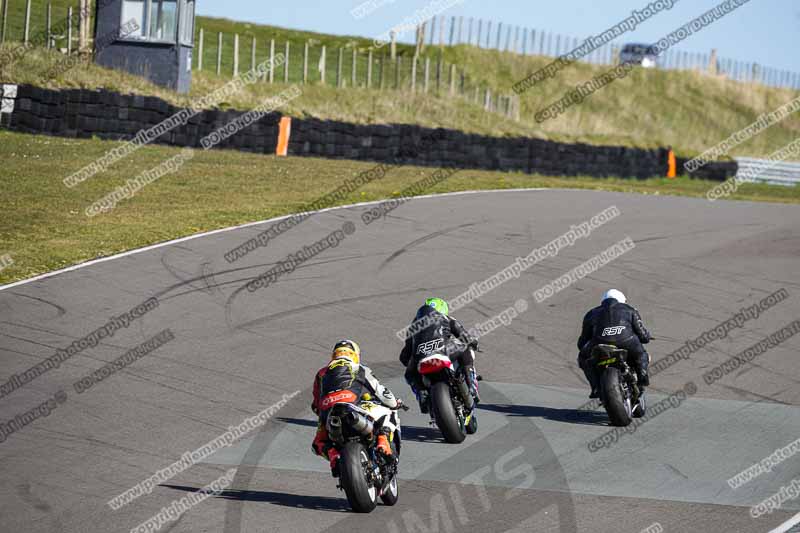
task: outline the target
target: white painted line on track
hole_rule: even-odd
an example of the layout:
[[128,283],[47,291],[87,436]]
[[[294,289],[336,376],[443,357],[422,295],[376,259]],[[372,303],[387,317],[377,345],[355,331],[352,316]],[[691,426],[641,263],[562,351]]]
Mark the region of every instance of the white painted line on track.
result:
[[790,530],[794,526],[800,524],[800,513],[798,513],[782,524],[776,528],[769,531],[768,533],[785,533]]

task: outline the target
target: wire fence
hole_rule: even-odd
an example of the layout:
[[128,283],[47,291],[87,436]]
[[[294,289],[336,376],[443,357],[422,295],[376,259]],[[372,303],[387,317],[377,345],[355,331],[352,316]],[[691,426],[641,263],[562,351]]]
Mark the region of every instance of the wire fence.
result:
[[259,41],[255,36],[241,37],[237,34],[226,34],[222,32],[207,32],[199,27],[196,42],[196,55],[193,69],[234,76],[280,54],[286,59],[282,66],[268,73],[265,83],[281,83],[321,84],[341,88],[357,88],[383,90],[395,90],[461,97],[490,111],[500,113],[515,120],[519,119],[519,97],[513,93],[502,94],[469,74],[462,66],[444,61],[442,51],[432,55],[421,56],[397,55],[392,59],[388,46],[365,51],[355,46],[343,46],[329,47],[317,42],[277,41],[273,39]]
[[[431,45],[449,46],[470,45],[485,49],[510,52],[524,56],[531,55],[558,57],[566,54],[578,47],[585,39],[539,29],[505,24],[493,21],[460,16],[437,16],[424,25],[424,39]],[[675,49],[670,49],[656,60],[656,68],[667,70],[695,70],[709,74],[722,75],[736,81],[753,82],[775,87],[800,89],[800,73],[771,67],[727,57],[719,57],[715,52],[701,53]],[[584,62],[599,65],[609,65],[617,62],[621,43],[611,42],[591,52],[583,58]]]
[[78,3],[71,5],[65,2],[48,2],[44,0],[0,0],[0,43],[15,41],[27,43],[36,46],[43,46],[60,50],[65,53],[70,53],[77,49],[82,14]]
[[[340,69],[338,48],[325,48],[313,41],[287,41],[273,43],[288,59],[288,81],[314,83],[324,82],[342,87],[361,87],[434,90],[441,92],[443,84],[449,91],[451,65],[442,63],[441,57],[403,57],[396,61],[385,58],[387,45],[370,53],[355,52],[355,67],[351,50],[343,46]],[[468,45],[526,56],[532,55],[556,57],[566,54],[583,42],[581,38],[543,30],[470,17],[456,16],[436,16],[421,25],[421,40],[430,46],[439,45],[439,50],[446,46]],[[77,1],[71,6],[69,0],[0,0],[0,42],[21,41],[56,49],[66,53],[76,50],[82,14]],[[741,82],[758,83],[774,87],[800,89],[800,73],[719,56],[714,52],[702,53],[670,49],[656,60],[656,68],[667,70],[692,70],[725,77]],[[273,40],[259,43],[255,38],[207,32],[198,26],[195,38],[195,68],[232,75],[236,66],[246,65],[251,57],[265,57]],[[480,82],[463,68],[456,66],[455,86],[459,94],[471,96],[474,101],[484,102],[491,99],[493,109],[506,108],[503,99],[509,100],[508,107],[513,108],[514,94],[502,95],[502,91]],[[619,61],[620,44],[612,41],[582,57],[583,62],[598,65],[612,65]],[[425,80],[426,62],[430,62],[427,86]]]

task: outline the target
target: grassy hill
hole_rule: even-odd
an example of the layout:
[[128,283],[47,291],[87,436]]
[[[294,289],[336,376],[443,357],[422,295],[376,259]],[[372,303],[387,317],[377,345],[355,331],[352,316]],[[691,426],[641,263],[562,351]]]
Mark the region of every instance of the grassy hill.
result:
[[[335,36],[198,16],[196,31],[204,30],[203,72],[195,72],[191,97],[200,97],[231,78],[233,59],[233,33],[240,35],[240,71],[249,69],[251,39],[256,38],[258,62],[268,58],[268,41],[276,40],[276,51],[283,51],[285,42],[290,42],[290,80],[301,80],[303,45],[310,42],[309,83],[303,87],[303,95],[288,106],[286,112],[298,116],[306,115],[365,123],[410,123],[448,127],[482,134],[538,136],[558,140],[653,147],[672,145],[681,156],[703,151],[756,119],[760,114],[771,111],[797,96],[794,91],[741,83],[697,72],[638,70],[599,91],[557,118],[538,125],[533,118],[535,112],[562,97],[572,87],[606,71],[608,67],[577,63],[546,82],[525,93],[520,100],[520,121],[511,120],[497,113],[484,112],[482,106],[467,98],[449,96],[445,87],[439,94],[411,94],[408,85],[412,47],[398,44],[398,54],[404,58],[401,90],[394,90],[391,79],[383,90],[365,90],[366,54],[372,45],[371,38]],[[513,83],[550,62],[552,58],[527,56],[461,45],[441,50],[442,62],[455,64],[467,75],[468,95],[473,96],[473,87],[490,88],[494,94],[510,94]],[[105,87],[126,92],[158,95],[178,104],[183,98],[131,76],[90,66],[75,69],[54,80],[46,79],[45,71],[59,56],[36,51],[3,74],[4,80],[53,87]],[[800,137],[800,116],[792,116],[733,150],[732,155],[764,156]],[[243,109],[252,107],[261,99],[285,88],[282,83],[253,85],[225,105]],[[361,87],[333,88],[339,48],[344,49],[343,78],[350,85],[352,50],[358,50],[358,83]],[[25,0],[6,0],[10,2],[8,32],[10,37],[20,36]],[[32,33],[44,26],[44,0],[33,0]],[[323,44],[327,50],[326,86],[319,83],[318,60]],[[218,32],[223,32],[222,76],[215,75]],[[53,18],[63,17],[67,6],[76,0],[53,0]],[[426,47],[426,54],[435,64],[440,52],[439,47]],[[378,77],[379,58],[387,49],[375,51],[374,80]],[[276,80],[283,80],[282,71],[275,75]]]

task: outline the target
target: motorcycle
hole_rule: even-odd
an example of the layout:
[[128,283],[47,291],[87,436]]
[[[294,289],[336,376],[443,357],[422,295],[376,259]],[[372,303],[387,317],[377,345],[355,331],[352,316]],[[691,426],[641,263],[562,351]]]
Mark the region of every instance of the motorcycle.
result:
[[[392,506],[396,504],[399,496],[398,491],[397,472],[401,443],[401,431],[396,411],[374,402],[363,399],[360,403],[337,403],[331,408],[326,424],[329,435],[341,455],[333,475],[339,478],[338,488],[344,491],[353,511],[359,513],[370,513],[376,506],[379,497],[385,505]],[[391,444],[393,456],[386,457],[377,452],[376,446],[378,433],[387,418],[396,422],[389,424],[394,430]],[[398,409],[408,410],[408,407],[399,402]]]
[[[464,368],[444,354],[438,353],[433,353],[423,356],[419,361],[417,368],[428,391],[426,406],[425,410],[431,414],[432,421],[441,431],[447,443],[460,443],[465,439],[467,434],[474,434],[477,430],[477,419],[473,416],[474,402],[467,383]],[[472,354],[474,360],[474,348],[470,347]],[[478,375],[477,380],[483,379]]]
[[608,413],[612,426],[626,426],[630,424],[633,418],[639,418],[645,415],[646,409],[646,401],[644,391],[638,387],[638,374],[627,364],[627,350],[608,344],[599,344],[593,348],[591,353],[592,363],[596,365],[599,382],[600,401]]

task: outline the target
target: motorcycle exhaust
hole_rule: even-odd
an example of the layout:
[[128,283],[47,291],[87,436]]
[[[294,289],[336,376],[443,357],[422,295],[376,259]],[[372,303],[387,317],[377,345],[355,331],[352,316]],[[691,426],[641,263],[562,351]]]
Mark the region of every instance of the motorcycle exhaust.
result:
[[328,430],[330,438],[335,442],[339,442],[343,439],[342,430],[342,422],[340,416],[330,416],[328,422]]
[[360,413],[353,411],[351,411],[345,415],[345,419],[349,427],[350,427],[356,432],[365,436],[372,435],[374,427],[373,421]]

